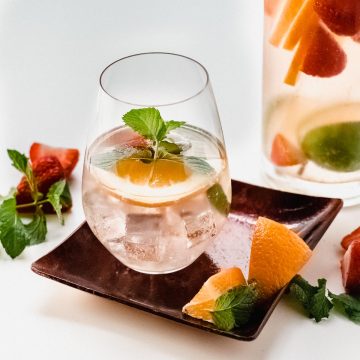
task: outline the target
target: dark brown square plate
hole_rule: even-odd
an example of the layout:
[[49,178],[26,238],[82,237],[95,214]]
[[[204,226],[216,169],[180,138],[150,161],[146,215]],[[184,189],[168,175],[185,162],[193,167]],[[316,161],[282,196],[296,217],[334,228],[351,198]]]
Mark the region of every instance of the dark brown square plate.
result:
[[258,310],[248,326],[229,332],[218,330],[213,325],[182,314],[181,309],[198,291],[206,279],[223,267],[240,266],[247,273],[247,263],[249,255],[251,230],[258,216],[264,216],[285,224],[297,232],[313,250],[324,233],[342,207],[342,201],[337,199],[320,198],[282,192],[247,184],[233,180],[233,201],[229,219],[221,233],[205,253],[186,269],[168,275],[146,275],[131,270],[123,265],[105,249],[92,233],[87,223],[83,223],[68,239],[51,252],[37,261],[32,266],[32,270],[38,274],[77,288],[178,322],[239,340],[254,340],[259,334],[282,296],[284,289],[270,302]]

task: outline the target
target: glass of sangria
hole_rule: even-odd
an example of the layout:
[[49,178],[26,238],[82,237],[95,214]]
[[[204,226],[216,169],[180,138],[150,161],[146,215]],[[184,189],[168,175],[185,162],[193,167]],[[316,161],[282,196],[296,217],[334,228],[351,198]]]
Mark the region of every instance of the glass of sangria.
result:
[[220,121],[207,70],[199,63],[185,56],[167,53],[145,53],[126,57],[111,64],[101,74],[97,119],[91,128],[84,166],[83,179],[83,205],[87,221],[93,232],[106,248],[127,267],[144,273],[157,274],[173,272],[188,266],[202,254],[209,243],[219,233],[228,215],[231,199],[231,183]]
[[360,199],[360,12],[360,0],[265,0],[264,51],[263,138],[266,172],[273,185],[282,189],[315,195],[343,198],[348,205],[358,203]]

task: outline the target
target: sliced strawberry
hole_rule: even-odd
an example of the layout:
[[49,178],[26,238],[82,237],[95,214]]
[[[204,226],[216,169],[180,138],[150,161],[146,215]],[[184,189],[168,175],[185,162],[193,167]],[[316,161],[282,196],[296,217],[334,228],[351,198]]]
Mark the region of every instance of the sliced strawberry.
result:
[[341,265],[342,274],[343,282],[346,292],[355,295],[360,295],[360,240],[354,240],[350,245],[343,258]]
[[61,164],[64,170],[66,178],[68,178],[76,165],[78,161],[79,157],[79,151],[76,149],[61,148],[57,148],[42,144],[38,143],[32,143],[30,150],[30,158],[33,163],[38,159],[44,156],[53,156],[57,157]]
[[359,0],[314,0],[314,9],[316,12],[331,31],[339,35],[354,36],[360,29],[360,4]]
[[272,145],[271,156],[271,160],[275,165],[280,166],[290,166],[300,164],[304,162],[305,158],[301,151],[290,142],[286,137],[281,134],[277,134],[274,139]]
[[325,29],[321,24],[316,29],[307,51],[301,71],[309,75],[320,77],[331,77],[340,74],[345,68],[347,61],[347,57],[345,53],[331,33]]
[[[46,156],[38,159],[34,161],[32,165],[33,171],[38,187],[38,191],[45,196],[51,186],[56,182],[60,180],[65,178],[64,170],[62,166],[57,157],[53,156]],[[16,201],[18,205],[23,204],[27,204],[33,202],[30,187],[26,178],[24,176],[17,187]],[[43,208],[45,212],[54,212],[50,204],[45,204]],[[33,209],[31,207],[22,209],[25,211],[32,211]],[[65,206],[63,210],[67,210]]]
[[360,240],[360,227],[359,227],[352,232],[343,238],[341,244],[344,249],[348,249],[348,248],[353,241],[356,240]]

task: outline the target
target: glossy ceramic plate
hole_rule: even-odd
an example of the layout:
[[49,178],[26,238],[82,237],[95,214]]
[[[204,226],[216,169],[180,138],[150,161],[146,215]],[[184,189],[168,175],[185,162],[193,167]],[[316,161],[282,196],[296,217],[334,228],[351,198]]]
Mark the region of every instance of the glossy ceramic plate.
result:
[[168,275],[145,275],[129,269],[112,256],[95,237],[86,223],[82,224],[69,238],[51,252],[37,261],[32,266],[32,270],[38,274],[88,292],[188,325],[207,331],[239,340],[254,340],[259,334],[282,296],[284,289],[271,301],[258,310],[247,326],[228,332],[219,330],[209,323],[198,320],[182,314],[181,309],[197,292],[205,281],[223,267],[240,266],[246,274],[249,255],[251,230],[258,216],[264,216],[285,224],[297,232],[312,249],[316,246],[324,233],[342,207],[342,201],[337,199],[319,198],[287,193],[233,181],[233,201],[229,219],[221,233],[203,255],[186,269]]

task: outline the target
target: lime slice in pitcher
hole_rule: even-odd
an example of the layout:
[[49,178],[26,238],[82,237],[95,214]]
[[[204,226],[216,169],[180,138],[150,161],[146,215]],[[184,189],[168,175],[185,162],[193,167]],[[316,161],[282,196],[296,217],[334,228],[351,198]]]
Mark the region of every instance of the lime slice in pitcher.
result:
[[303,138],[301,144],[303,151],[307,157],[321,167],[340,172],[350,172],[360,170],[360,122],[341,122],[343,123],[331,124],[317,127],[307,132]]

